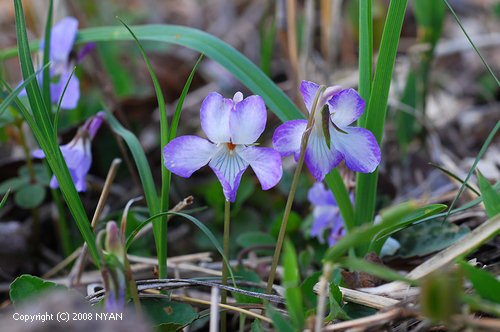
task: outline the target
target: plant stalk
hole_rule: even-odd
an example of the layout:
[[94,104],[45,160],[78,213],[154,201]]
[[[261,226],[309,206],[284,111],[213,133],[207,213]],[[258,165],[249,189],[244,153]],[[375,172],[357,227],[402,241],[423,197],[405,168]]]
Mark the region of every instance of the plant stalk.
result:
[[[229,260],[229,243],[230,221],[230,202],[226,199],[225,201],[224,218],[223,249],[226,256]],[[223,260],[222,277],[222,284],[227,286],[228,266],[225,260]],[[222,311],[220,316],[221,320],[221,332],[226,332],[227,326],[226,316],[227,316],[225,311]],[[221,303],[226,305],[227,295],[227,291],[222,289],[221,294]]]
[[319,98],[325,89],[325,86],[321,86],[318,90],[316,94],[311,112],[310,112],[306,129],[302,137],[300,155],[294,175],[289,195],[287,200],[276,247],[275,250],[274,255],[266,290],[267,295],[271,293],[273,284],[280,255],[285,234],[287,224],[294,198],[299,178],[302,168],[304,160],[308,139],[313,128],[314,120],[314,114],[316,110]]

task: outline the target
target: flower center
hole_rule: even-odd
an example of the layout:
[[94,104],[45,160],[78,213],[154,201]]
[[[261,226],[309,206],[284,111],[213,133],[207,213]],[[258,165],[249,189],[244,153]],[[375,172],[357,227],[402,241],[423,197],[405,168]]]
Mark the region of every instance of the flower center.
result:
[[227,142],[227,145],[230,151],[233,151],[235,149],[236,145],[230,142]]

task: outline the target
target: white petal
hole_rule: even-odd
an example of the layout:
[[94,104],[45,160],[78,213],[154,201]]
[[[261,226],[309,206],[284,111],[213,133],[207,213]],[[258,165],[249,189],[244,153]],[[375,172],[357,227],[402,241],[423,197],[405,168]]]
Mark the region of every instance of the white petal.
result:
[[230,142],[231,134],[230,136],[229,121],[230,114],[234,104],[232,100],[223,98],[220,94],[212,91],[204,100],[201,106],[200,115],[201,125],[203,130],[211,142],[217,143]]

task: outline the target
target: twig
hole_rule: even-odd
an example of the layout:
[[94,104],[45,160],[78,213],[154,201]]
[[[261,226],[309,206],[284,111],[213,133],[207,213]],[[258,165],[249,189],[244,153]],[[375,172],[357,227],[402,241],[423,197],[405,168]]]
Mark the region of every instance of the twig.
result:
[[[136,281],[138,291],[144,291],[152,289],[175,289],[185,287],[217,287],[226,291],[235,292],[249,296],[267,300],[271,302],[284,304],[284,298],[278,295],[273,295],[250,291],[220,284],[220,281],[197,280],[189,279],[146,279]],[[104,291],[102,290],[86,297],[91,303],[97,303],[104,295]],[[257,283],[245,282],[237,281],[236,283],[240,285],[256,287],[260,287]]]
[[[116,175],[118,168],[121,164],[122,160],[116,157],[112,162],[105,181],[104,186],[102,191],[95,211],[92,219],[91,226],[93,231],[94,231],[105,204],[112,183]],[[85,242],[81,251],[80,255],[74,265],[68,277],[70,287],[72,287],[79,284],[82,272],[84,268],[87,255],[88,251],[88,247]]]
[[56,265],[48,271],[42,276],[43,280],[51,277],[58,273],[59,271],[63,269],[79,256],[79,253],[82,247],[79,247],[63,260]]
[[395,308],[389,311],[375,314],[370,316],[352,320],[329,325],[323,328],[323,331],[334,331],[346,329],[350,328],[354,328],[365,329],[369,327],[382,325],[395,319],[398,318],[415,316],[415,313],[403,308]]
[[[218,306],[219,292],[220,294],[219,288],[215,287],[212,287],[211,293],[210,310],[210,327],[209,331],[212,332],[218,332],[219,320],[219,313]],[[206,301],[201,300],[197,299],[193,299],[197,303],[206,303]],[[183,298],[185,298],[184,295]]]

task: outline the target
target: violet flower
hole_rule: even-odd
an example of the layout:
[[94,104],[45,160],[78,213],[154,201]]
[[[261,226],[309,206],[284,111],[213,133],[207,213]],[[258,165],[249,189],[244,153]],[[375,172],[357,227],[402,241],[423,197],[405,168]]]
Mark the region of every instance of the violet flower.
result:
[[[73,54],[72,50],[78,29],[78,20],[73,17],[66,17],[52,27],[51,31],[50,46],[50,60],[52,63],[50,69],[50,78],[51,102],[55,104],[59,102],[67,82],[75,65],[81,62],[84,56],[90,52],[95,47],[94,43],[86,44],[78,54]],[[73,109],[77,106],[80,95],[79,80],[74,74],[69,82],[61,104],[61,109]],[[39,73],[38,80],[41,84],[43,80],[43,73]],[[40,49],[43,50],[45,41],[43,38],[40,43]],[[26,95],[26,91],[24,89],[19,96]]]
[[317,182],[308,190],[308,198],[310,203],[314,205],[313,212],[313,218],[314,218],[310,233],[311,237],[317,237],[320,243],[324,243],[324,236],[323,234],[326,229],[330,229],[330,232],[328,236],[328,245],[333,246],[341,237],[345,235],[345,230],[343,220],[338,206],[332,192],[324,187],[323,182]]
[[[341,89],[338,85],[327,88],[320,96],[315,113],[313,127],[307,145],[305,155],[305,162],[314,178],[318,181],[322,181],[327,174],[344,159],[348,168],[354,171],[365,173],[373,172],[380,162],[380,149],[374,135],[367,129],[349,126],[363,114],[365,103],[354,89]],[[307,120],[292,120],[286,122],[277,128],[273,136],[273,147],[284,156],[294,154],[296,162],[299,157],[302,137],[307,125]],[[310,113],[319,86],[313,82],[303,81],[300,88],[305,104]],[[327,127],[330,145],[328,147],[325,132]],[[326,104],[329,109],[322,110]]]
[[201,126],[209,140],[194,136],[183,136],[176,138],[166,145],[164,149],[164,155],[165,165],[171,172],[183,177],[190,177],[192,173],[208,163],[217,176],[222,186],[226,200],[234,202],[237,190],[243,173],[250,164],[261,184],[263,190],[269,189],[278,183],[282,175],[281,155],[272,148],[263,148],[252,146],[264,130],[267,118],[265,104],[260,96],[254,95],[243,99],[241,92],[237,92],[232,99],[223,98],[220,94],[212,92],[203,101],[200,112]]
[[[86,184],[85,179],[91,165],[92,160],[91,149],[91,142],[101,125],[105,115],[103,112],[99,112],[96,116],[89,118],[81,128],[79,128],[78,132],[72,140],[72,141],[67,144],[60,146],[61,151],[75,185],[78,192],[86,191]],[[33,158],[46,158],[45,153],[40,149],[32,151]],[[54,174],[50,182],[50,188],[55,189],[59,187],[58,182]]]

